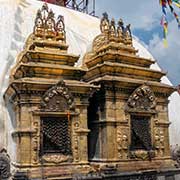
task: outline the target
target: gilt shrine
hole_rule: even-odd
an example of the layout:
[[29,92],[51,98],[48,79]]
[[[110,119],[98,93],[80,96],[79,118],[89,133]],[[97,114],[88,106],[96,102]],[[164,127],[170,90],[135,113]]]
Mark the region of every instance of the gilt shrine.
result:
[[15,144],[15,160],[11,162],[13,171],[11,179],[23,179],[36,180],[45,179],[50,180],[71,179],[146,180],[174,180],[180,178],[180,172],[170,155],[169,133],[168,129],[170,124],[168,113],[168,97],[175,91],[174,87],[161,82],[161,78],[167,74],[162,71],[150,69],[150,66],[156,62],[151,59],[140,57],[134,46],[130,25],[124,25],[122,18],[117,22],[109,18],[107,13],[103,14],[99,24],[100,33],[92,39],[91,47],[86,52],[82,59],[82,65],[78,66],[79,55],[67,52],[71,45],[67,43],[66,37],[67,31],[66,27],[67,23],[61,13],[55,15],[45,2],[37,12],[32,33],[27,38],[24,48],[18,56],[15,64],[11,70],[8,87],[4,94],[4,99],[9,109],[14,130],[11,135]]

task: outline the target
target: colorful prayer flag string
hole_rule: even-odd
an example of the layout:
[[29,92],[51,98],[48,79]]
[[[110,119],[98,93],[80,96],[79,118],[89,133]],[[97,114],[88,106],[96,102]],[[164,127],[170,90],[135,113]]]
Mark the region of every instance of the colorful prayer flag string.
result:
[[167,6],[170,8],[171,12],[175,18],[178,24],[179,29],[180,27],[180,22],[178,14],[176,13],[173,7],[173,3],[174,4],[178,7],[180,8],[180,0],[159,0],[160,4],[162,7],[162,11],[163,15],[161,20],[161,24],[163,28],[163,36],[164,44],[167,48],[167,39],[168,27],[167,14],[166,12]]
[[180,1],[178,0],[173,0],[173,4],[175,4],[179,9],[180,7]]
[[161,24],[163,28],[163,42],[165,47],[169,46],[168,45],[167,40],[168,26],[168,23],[165,16],[163,15],[161,20]]

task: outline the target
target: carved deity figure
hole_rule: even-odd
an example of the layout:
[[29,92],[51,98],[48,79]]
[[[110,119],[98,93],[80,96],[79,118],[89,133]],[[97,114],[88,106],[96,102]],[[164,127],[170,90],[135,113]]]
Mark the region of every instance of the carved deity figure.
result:
[[44,25],[42,17],[41,12],[42,11],[38,10],[37,15],[35,22],[34,31],[35,36],[40,37],[42,37],[44,33]]
[[132,36],[130,26],[132,25],[128,24],[125,29],[124,32],[125,37],[126,41],[127,46],[128,45],[132,45]]
[[124,133],[120,132],[123,130],[118,130],[117,133],[117,137],[118,151],[118,158],[121,159],[125,159],[127,158],[128,144],[128,136]]
[[124,26],[123,20],[121,19],[119,19],[118,24],[117,31],[117,35],[120,42],[123,40]]
[[60,15],[58,18],[58,20],[56,24],[56,34],[57,32],[56,36],[56,40],[59,41],[66,42],[65,30],[64,17]]
[[101,20],[100,28],[102,33],[106,33],[106,35],[109,31],[109,23],[108,14],[107,13],[103,13],[103,18]]
[[53,11],[49,9],[46,3],[45,3],[42,8],[38,10],[36,17],[34,29],[34,35],[39,38],[42,38],[48,40],[53,40],[62,42],[66,42],[65,26],[64,21],[64,17],[60,15],[57,20],[58,21],[55,21],[55,17]]
[[115,21],[113,17],[110,24],[110,29],[109,27],[110,31],[110,34],[109,34],[111,38],[115,38],[116,34],[116,32]]
[[157,128],[155,135],[155,144],[156,152],[156,156],[158,156],[162,157],[164,154],[165,145],[164,144],[164,140],[165,136],[164,138],[164,132],[162,130],[158,129]]
[[54,14],[51,9],[50,12],[48,14],[47,18],[45,22],[46,32],[45,30],[46,34],[46,37],[49,38],[53,38],[55,35],[55,25]]

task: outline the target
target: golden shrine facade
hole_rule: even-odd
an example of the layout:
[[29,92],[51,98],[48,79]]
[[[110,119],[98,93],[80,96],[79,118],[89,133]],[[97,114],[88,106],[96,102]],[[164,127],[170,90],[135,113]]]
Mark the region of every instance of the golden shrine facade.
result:
[[149,178],[154,180],[158,178],[157,173],[167,168],[174,169],[174,163],[171,159],[170,155],[169,138],[168,128],[170,123],[168,117],[168,98],[175,89],[168,85],[161,83],[161,79],[165,74],[164,72],[150,69],[150,67],[154,62],[151,60],[137,56],[137,51],[133,46],[130,25],[124,26],[123,21],[120,19],[116,26],[113,18],[110,22],[107,14],[104,13],[100,23],[101,34],[96,37],[93,42],[91,51],[85,54],[82,67],[74,66],[80,56],[68,53],[68,46],[66,42],[66,35],[64,18],[60,15],[56,21],[53,13],[45,3],[42,9],[38,10],[33,33],[29,36],[24,49],[20,54],[16,63],[11,72],[9,86],[4,96],[6,101],[12,107],[14,114],[12,120],[16,130],[11,134],[16,144],[16,161],[12,163],[15,170],[14,179],[18,179],[18,174],[25,174],[24,179],[72,179],[81,173],[81,177],[91,174],[95,174],[95,178],[102,177],[100,173],[109,174],[115,174],[125,172],[139,172],[150,171],[157,172],[148,176],[143,174],[137,175],[145,179]]

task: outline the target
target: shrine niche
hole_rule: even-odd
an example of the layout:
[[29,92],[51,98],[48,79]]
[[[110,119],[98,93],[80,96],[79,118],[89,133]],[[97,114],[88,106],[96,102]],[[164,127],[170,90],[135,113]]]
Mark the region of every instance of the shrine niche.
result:
[[131,119],[131,150],[145,150],[149,151],[152,150],[151,134],[150,121],[150,117],[142,116],[133,116],[132,114]]
[[155,109],[157,104],[155,96],[150,87],[145,84],[136,89],[129,98],[127,102],[126,109],[126,110],[130,115],[131,140],[130,151],[130,157],[136,159],[142,159],[142,160],[154,158],[155,156],[155,152],[153,147],[152,136],[153,131],[152,126],[152,115],[156,113]]
[[71,142],[70,125],[66,116],[62,117],[41,117],[41,154],[45,162],[50,162],[59,163],[68,161],[72,161],[72,155]]

